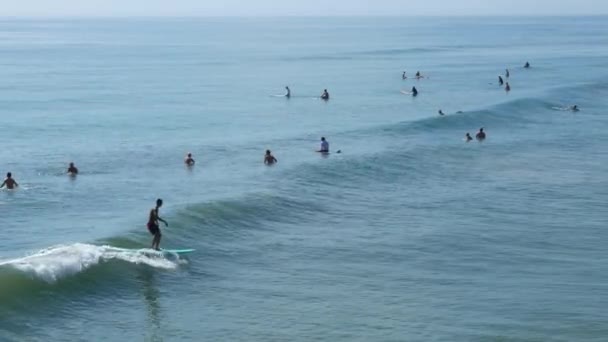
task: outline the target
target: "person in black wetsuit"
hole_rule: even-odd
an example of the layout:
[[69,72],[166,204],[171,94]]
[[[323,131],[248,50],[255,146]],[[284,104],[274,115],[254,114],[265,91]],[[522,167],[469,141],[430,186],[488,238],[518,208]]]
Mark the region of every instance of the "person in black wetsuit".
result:
[[476,138],[478,141],[482,141],[486,139],[486,135],[483,129],[484,128],[480,128],[478,133],[476,134]]

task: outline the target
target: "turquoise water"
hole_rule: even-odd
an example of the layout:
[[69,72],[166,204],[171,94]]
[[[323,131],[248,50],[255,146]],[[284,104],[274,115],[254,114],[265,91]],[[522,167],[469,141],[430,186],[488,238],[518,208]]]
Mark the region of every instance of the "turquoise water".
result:
[[[605,205],[608,199],[608,119],[604,112],[608,102],[608,20],[604,17],[571,18],[431,18],[0,20],[0,114],[2,121],[0,172],[11,171],[22,188],[0,192],[0,338],[4,341],[143,341],[604,341],[608,335],[608,267]],[[150,246],[151,237],[145,228],[148,212],[159,196],[166,202],[160,212],[171,225],[163,231],[162,247],[197,249],[187,256],[156,257],[136,250]],[[323,156],[314,153],[322,136],[343,153]],[[483,126],[489,137],[484,143],[464,143],[462,138]],[[272,168],[262,165],[264,150],[271,149],[280,162]],[[495,83],[507,67],[512,91],[507,93]],[[72,160],[82,173],[74,179],[63,174]],[[186,153],[191,151],[198,164],[190,170],[182,165]],[[410,77],[419,69],[428,79],[400,79],[405,69]],[[414,86],[421,92],[415,98],[399,93]],[[316,98],[326,87],[332,96],[327,103]],[[272,96],[283,93],[286,84],[293,90],[291,99]],[[575,103],[582,109],[576,113],[560,109]]]

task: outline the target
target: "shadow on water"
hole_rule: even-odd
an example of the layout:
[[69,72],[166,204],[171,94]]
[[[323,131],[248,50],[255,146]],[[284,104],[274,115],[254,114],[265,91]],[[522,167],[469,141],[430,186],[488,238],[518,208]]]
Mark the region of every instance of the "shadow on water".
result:
[[147,310],[147,322],[148,328],[146,341],[158,342],[163,342],[160,315],[161,317],[161,308],[159,302],[160,293],[155,285],[154,271],[147,269],[141,269],[138,273],[137,278],[142,284],[142,290],[146,308]]

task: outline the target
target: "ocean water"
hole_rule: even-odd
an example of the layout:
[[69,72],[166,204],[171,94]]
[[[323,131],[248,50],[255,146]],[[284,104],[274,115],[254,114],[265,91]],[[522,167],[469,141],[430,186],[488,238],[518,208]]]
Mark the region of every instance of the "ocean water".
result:
[[[0,191],[0,341],[606,341],[608,334],[608,241],[606,204],[608,200],[608,20],[604,17],[548,18],[502,18],[76,19],[0,19],[0,172],[11,171],[21,186],[17,191]],[[160,257],[137,251],[150,245],[146,216],[159,196],[166,201],[160,212],[170,225],[163,229],[162,247],[197,249],[191,255]],[[484,143],[462,141],[465,133],[474,134],[482,126],[489,136]],[[325,135],[336,153],[323,157],[314,152]],[[271,168],[262,164],[264,150],[271,149],[279,162]],[[510,69],[508,93],[497,85],[497,77]],[[73,179],[63,172],[73,160],[82,173]],[[190,170],[182,164],[187,151],[198,161]],[[414,86],[420,91],[417,98],[400,93]],[[332,96],[326,103],[317,98],[326,87]],[[292,98],[277,97],[288,84]],[[427,77],[419,80],[410,77],[418,70]],[[580,112],[562,110],[577,103]]]

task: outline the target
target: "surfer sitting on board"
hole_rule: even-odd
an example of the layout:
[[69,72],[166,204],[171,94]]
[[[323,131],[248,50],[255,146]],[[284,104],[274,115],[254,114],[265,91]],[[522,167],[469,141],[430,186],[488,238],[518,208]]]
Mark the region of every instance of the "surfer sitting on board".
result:
[[266,153],[264,159],[264,164],[268,165],[272,165],[278,161],[272,154],[270,150],[266,150]]
[[467,132],[465,136],[465,141],[468,142],[472,141],[473,139],[468,132]]
[[285,97],[290,98],[291,95],[290,90],[290,89],[287,85],[285,88],[287,92],[285,95]]
[[323,92],[323,93],[320,98],[324,100],[329,100],[329,94],[326,88]]
[[147,227],[150,233],[154,236],[151,248],[156,250],[160,250],[159,246],[161,238],[161,233],[158,222],[160,221],[164,223],[167,228],[169,224],[159,216],[159,210],[163,203],[162,199],[158,198],[156,202],[156,207],[150,210],[149,219],[148,224],[147,222]]
[[17,182],[12,178],[12,176],[11,172],[8,172],[4,181],[0,186],[0,189],[6,186],[7,189],[14,189],[14,188],[19,186]]
[[418,91],[417,90],[415,87],[415,85],[412,89],[411,94],[412,92],[412,96],[416,96],[418,95]]
[[530,68],[530,66],[529,62],[526,62],[524,66],[524,68]]
[[504,83],[503,79],[499,74],[498,79],[499,86],[502,86]]
[[193,166],[195,164],[195,160],[192,158],[192,154],[190,153],[188,153],[186,158],[184,159],[184,163],[188,166]]
[[406,72],[404,71],[402,75],[402,79],[404,80],[407,79]]
[[318,152],[323,153],[329,153],[329,144],[325,138],[326,137],[322,137],[321,140],[320,150],[316,151]]
[[444,115],[446,114],[440,109],[439,108],[438,114],[443,116]]
[[67,169],[67,173],[73,176],[77,175],[78,174],[78,170],[75,166],[73,162],[70,162],[69,164],[69,168]]

